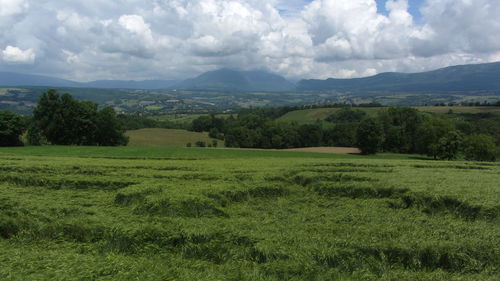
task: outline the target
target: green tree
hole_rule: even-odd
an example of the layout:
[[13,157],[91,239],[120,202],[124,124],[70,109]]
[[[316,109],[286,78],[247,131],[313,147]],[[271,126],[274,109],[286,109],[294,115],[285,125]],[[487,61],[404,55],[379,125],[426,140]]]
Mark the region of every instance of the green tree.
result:
[[347,108],[342,108],[325,119],[327,121],[336,123],[351,122],[359,122],[365,117],[366,113],[363,111],[356,109],[356,110],[346,107]]
[[192,130],[196,132],[207,132],[212,128],[212,118],[209,116],[201,116],[192,121]]
[[496,161],[497,148],[495,144],[495,139],[490,136],[482,134],[476,134],[465,137],[464,141],[463,148],[464,155],[466,160],[483,161]]
[[84,101],[78,101],[72,98],[70,94],[59,95],[55,90],[50,90],[41,96],[38,104],[33,113],[32,133],[39,131],[41,135],[47,139],[50,143],[60,145],[103,145],[107,146],[122,145],[126,145],[127,139],[123,134],[121,122],[117,117],[113,109],[108,107],[99,111],[96,103]]
[[380,111],[378,117],[383,127],[384,133],[384,142],[382,144],[384,151],[389,151],[403,153],[410,153],[416,151],[416,140],[418,127],[424,119],[423,115],[413,108],[403,107],[393,107]]
[[351,123],[345,122],[347,123],[338,123],[332,128],[324,131],[324,144],[332,146],[356,146],[356,134],[359,123]]
[[303,124],[305,125],[301,125],[298,129],[298,133],[300,136],[300,142],[302,147],[311,147],[320,146],[322,142],[323,136],[323,131],[321,127],[319,125],[315,124]]
[[97,145],[104,146],[114,146],[127,145],[129,140],[124,134],[125,131],[113,108],[111,107],[105,107],[97,113],[96,120],[96,127],[95,138],[94,140]]
[[454,130],[449,132],[443,137],[439,139],[437,147],[437,157],[440,159],[449,160],[453,160],[457,158],[461,150],[462,143],[463,137],[460,131]]
[[22,146],[23,144],[20,139],[20,136],[24,133],[25,125],[20,115],[7,111],[1,110],[0,113],[0,146]]
[[427,120],[423,121],[421,125],[417,128],[416,141],[417,152],[423,154],[434,157],[436,160],[438,155],[439,140],[455,129],[453,123],[447,120],[443,119],[432,118]]
[[384,140],[383,135],[383,129],[381,125],[377,120],[372,118],[369,118],[362,121],[359,125],[357,131],[357,140],[356,142],[359,149],[361,150],[362,154],[375,154],[381,150],[383,141]]

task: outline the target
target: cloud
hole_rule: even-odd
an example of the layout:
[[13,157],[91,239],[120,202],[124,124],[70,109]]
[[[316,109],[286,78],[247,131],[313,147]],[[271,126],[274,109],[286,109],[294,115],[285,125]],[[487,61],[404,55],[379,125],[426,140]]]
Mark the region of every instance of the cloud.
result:
[[35,54],[32,49],[23,50],[17,47],[9,46],[7,46],[2,52],[2,60],[8,63],[19,64],[30,64],[34,63],[35,59]]
[[64,0],[0,0],[0,46],[6,49],[1,50],[0,70],[10,68],[16,62],[16,70],[34,73],[43,73],[77,80],[110,79],[184,78],[222,67],[245,69],[265,69],[293,78],[357,77],[387,71],[421,71],[450,65],[477,62],[488,62],[498,59],[500,51],[500,2],[488,0],[426,0],[421,10],[422,18],[416,22],[408,10],[408,0],[387,0],[383,12],[379,11],[376,0],[174,0],[167,1],[107,0],[68,1]]
[[27,9],[29,8],[29,4],[27,3],[23,0],[0,0],[0,16],[4,17],[6,16],[10,16],[22,13],[23,12]]
[[149,25],[145,23],[143,17],[139,15],[124,15],[120,17],[118,21],[120,25],[129,31],[138,35],[141,35],[147,38],[148,37],[152,37],[152,33]]

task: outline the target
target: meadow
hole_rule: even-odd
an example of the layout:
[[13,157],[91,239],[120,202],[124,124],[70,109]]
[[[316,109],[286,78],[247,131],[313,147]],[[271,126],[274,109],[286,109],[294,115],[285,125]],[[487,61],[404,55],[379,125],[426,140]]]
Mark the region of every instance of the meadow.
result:
[[293,152],[154,147],[81,147],[43,146],[0,149],[0,280],[498,280],[500,276],[500,163],[453,162],[422,160],[410,155],[383,154],[376,156],[341,155]]

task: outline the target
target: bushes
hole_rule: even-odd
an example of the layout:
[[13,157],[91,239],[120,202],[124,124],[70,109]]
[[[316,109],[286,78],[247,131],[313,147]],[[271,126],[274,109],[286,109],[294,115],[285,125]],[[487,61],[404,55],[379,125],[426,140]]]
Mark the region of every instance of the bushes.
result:
[[0,111],[0,146],[20,146],[23,144],[20,140],[20,136],[23,132],[25,128],[24,122],[20,116],[14,113],[7,111]]

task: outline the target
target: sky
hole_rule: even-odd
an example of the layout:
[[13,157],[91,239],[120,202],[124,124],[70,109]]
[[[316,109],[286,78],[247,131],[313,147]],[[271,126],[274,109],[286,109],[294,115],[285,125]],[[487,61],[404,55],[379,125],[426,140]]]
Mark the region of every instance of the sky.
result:
[[0,0],[0,71],[47,75],[79,81],[110,79],[138,80],[149,79],[183,79],[195,76],[207,71],[223,68],[246,70],[266,70],[294,80],[304,78],[348,78],[368,76],[383,72],[418,72],[454,65],[500,61],[500,0],[179,0],[88,0],[84,1],[66,0]]

